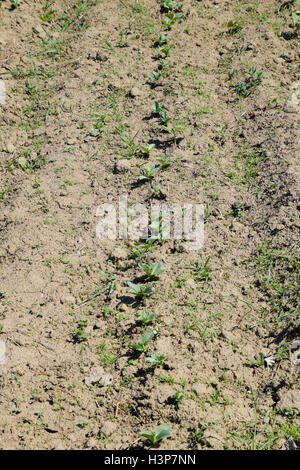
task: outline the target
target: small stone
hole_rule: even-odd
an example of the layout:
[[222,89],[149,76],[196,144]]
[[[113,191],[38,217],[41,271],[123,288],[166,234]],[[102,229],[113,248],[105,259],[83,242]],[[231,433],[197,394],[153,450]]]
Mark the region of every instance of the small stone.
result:
[[[15,146],[11,143],[13,142],[8,141],[6,144],[6,152],[10,153],[14,153],[15,149]],[[25,157],[20,157],[23,158]],[[26,159],[25,160],[26,162]]]
[[300,340],[296,340],[292,343],[291,347],[292,359],[293,364],[296,365],[300,365]]
[[129,92],[129,96],[132,98],[134,98],[141,95],[141,91],[136,87],[133,87]]
[[103,387],[111,385],[113,381],[113,376],[110,374],[105,374],[100,378],[99,383],[99,385]]
[[132,163],[130,160],[126,159],[119,159],[115,164],[115,172],[118,173],[123,173],[130,170],[132,167]]
[[129,308],[127,304],[123,303],[121,303],[118,307],[119,311],[124,312],[128,312],[129,310]]
[[189,278],[191,279],[187,279],[185,282],[185,285],[187,288],[194,289],[198,286],[197,285],[195,281],[196,280]]
[[96,373],[92,373],[90,376],[86,377],[85,377],[84,381],[87,386],[93,385],[95,383],[99,382],[101,378],[101,376],[100,375]]

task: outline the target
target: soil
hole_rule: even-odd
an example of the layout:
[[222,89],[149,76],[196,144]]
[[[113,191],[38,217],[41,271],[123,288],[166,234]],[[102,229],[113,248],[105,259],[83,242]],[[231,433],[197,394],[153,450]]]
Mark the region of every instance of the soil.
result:
[[[170,29],[166,29],[167,12],[158,0],[55,0],[50,3],[27,0],[14,9],[8,0],[0,1],[0,71],[7,95],[0,105],[0,351],[0,449],[144,449],[151,444],[138,433],[164,425],[171,426],[170,437],[160,441],[159,449],[283,449],[292,438],[295,447],[300,441],[299,365],[292,361],[291,344],[299,338],[299,102],[295,97],[295,83],[300,80],[299,32],[291,17],[300,4],[280,1],[184,0]],[[133,240],[100,240],[96,235],[98,205],[105,203],[117,204],[121,195],[127,195],[129,203],[159,202],[205,204],[205,242],[202,250],[187,250],[182,241],[166,240],[140,248],[148,265],[161,261],[164,272],[148,282],[133,250],[138,247]],[[182,125],[176,140],[161,128],[152,107],[156,100],[172,119],[168,124]],[[145,165],[158,164],[158,156],[174,159],[166,169],[158,171],[151,182],[135,184]],[[153,292],[143,303],[135,300],[126,282],[152,287]],[[132,348],[146,332],[156,332],[143,353]],[[172,47],[169,57],[157,49],[158,34],[167,34],[167,45]],[[158,316],[146,327],[137,318],[144,307]],[[165,357],[157,366],[146,360],[155,353]],[[146,143],[155,143],[148,158],[139,148]],[[163,73],[157,80],[148,77],[154,71]],[[274,356],[274,364],[265,359]]]

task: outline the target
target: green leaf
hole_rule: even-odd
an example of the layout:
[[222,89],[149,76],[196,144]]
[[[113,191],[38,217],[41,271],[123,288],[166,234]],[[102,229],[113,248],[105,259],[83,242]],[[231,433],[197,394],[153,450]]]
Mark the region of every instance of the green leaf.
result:
[[167,425],[160,425],[155,429],[155,433],[156,441],[158,442],[163,439],[166,438],[170,437],[171,433],[171,427]]
[[137,294],[139,293],[141,289],[140,286],[129,281],[127,283],[130,288],[129,292],[132,293]]

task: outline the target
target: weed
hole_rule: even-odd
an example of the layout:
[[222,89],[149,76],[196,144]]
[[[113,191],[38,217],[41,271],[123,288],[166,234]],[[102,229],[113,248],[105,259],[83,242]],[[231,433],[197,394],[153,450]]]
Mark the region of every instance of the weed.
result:
[[139,146],[136,144],[135,144],[134,140],[136,136],[136,133],[135,136],[127,138],[121,136],[121,138],[124,144],[124,148],[126,149],[126,153],[123,153],[123,158],[125,158],[129,159],[136,155],[139,150]]
[[210,260],[210,257],[208,257],[205,262],[204,265],[199,264],[199,262],[194,262],[195,266],[193,269],[193,272],[195,276],[199,277],[201,281],[207,282],[211,280],[212,280],[209,264]]
[[280,424],[280,430],[285,437],[289,437],[290,436],[295,440],[300,441],[300,426],[292,426],[288,424]]
[[204,433],[207,428],[207,426],[205,422],[200,422],[198,427],[196,427],[192,435],[191,439],[192,449],[196,449],[200,441],[204,434]]
[[[258,72],[254,66],[250,66],[246,69],[248,69],[248,76],[247,76],[245,81],[243,82],[238,82],[233,88],[234,91],[237,95],[245,97],[249,96],[262,82],[263,80],[263,72]],[[232,71],[229,77],[231,80],[233,77],[233,73]]]
[[146,430],[139,433],[140,436],[144,437],[150,442],[152,446],[157,446],[158,444],[162,439],[170,437],[171,433],[171,429],[170,426],[166,425],[160,425],[159,427],[158,425],[154,431],[150,431]]
[[257,251],[257,255],[256,262],[260,276],[260,280],[258,282],[258,286],[263,293],[268,297],[272,316],[272,321],[278,324],[287,319],[291,320],[295,319],[297,321],[300,309],[300,305],[298,293],[299,291],[300,278],[299,274],[300,270],[300,263],[297,258],[286,254],[279,250],[266,246],[261,246]]
[[74,341],[77,343],[79,343],[87,340],[88,337],[85,331],[85,327],[86,328],[88,324],[88,320],[84,319],[83,319],[78,323],[77,328],[77,329],[74,335],[73,336]]
[[179,408],[179,404],[183,401],[184,397],[184,395],[181,391],[177,390],[171,398],[171,400],[174,405],[176,410],[180,409]]
[[17,166],[24,170],[27,169],[34,171],[39,169],[46,165],[47,161],[45,156],[39,153],[37,155],[33,155],[31,150],[27,150],[29,151],[24,151],[21,158],[17,162]]
[[90,134],[88,135],[99,138],[103,135],[106,116],[107,115],[103,114],[97,120],[94,125],[94,130],[90,132]]
[[242,29],[242,25],[239,23],[231,20],[227,24],[227,33],[230,35],[234,35],[241,31]]
[[258,360],[253,357],[252,356],[250,360],[251,362],[251,366],[254,367],[259,367],[264,366],[265,360],[264,354],[261,353],[260,352]]
[[115,360],[116,362],[118,356],[115,354],[110,353],[107,351],[107,347],[105,343],[101,343],[96,349],[96,353],[98,356],[100,363],[103,367],[108,367],[115,363]]

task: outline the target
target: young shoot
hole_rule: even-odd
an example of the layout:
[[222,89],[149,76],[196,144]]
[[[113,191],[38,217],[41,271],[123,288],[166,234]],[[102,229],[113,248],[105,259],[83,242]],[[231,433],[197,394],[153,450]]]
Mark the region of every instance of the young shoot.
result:
[[144,168],[144,174],[142,175],[137,175],[138,177],[138,182],[143,183],[143,182],[147,182],[152,180],[155,174],[160,168],[155,166],[154,164],[151,164]]
[[183,4],[179,4],[177,1],[173,0],[161,0],[161,8],[169,12],[170,11],[182,11]]
[[148,344],[158,333],[158,329],[156,326],[153,331],[145,334],[142,337],[136,344],[131,344],[130,347],[136,351],[141,352],[139,353],[145,352],[143,353],[147,352],[148,348]]
[[146,264],[142,262],[139,263],[139,267],[141,267],[144,271],[146,275],[146,279],[148,280],[152,280],[157,278],[158,276],[164,272],[166,271],[162,269],[161,270],[162,262],[160,261],[151,266]]
[[143,302],[144,302],[147,297],[152,293],[152,289],[153,288],[149,287],[140,286],[129,281],[128,280],[127,284],[129,287],[129,293],[133,294],[135,297]]
[[161,46],[165,44],[166,44],[168,38],[168,34],[158,34],[160,35],[156,38],[155,45]]
[[154,143],[150,144],[151,143],[146,143],[140,146],[141,153],[147,157],[151,156],[150,155],[151,150],[155,148],[155,144]]
[[106,115],[101,115],[97,120],[94,125],[94,130],[90,132],[90,134],[88,135],[95,137],[100,138],[102,135],[104,131],[104,127]]
[[164,170],[169,167],[172,162],[175,161],[175,158],[164,158],[162,155],[161,157],[157,157],[156,159],[161,165],[161,169]]
[[173,135],[174,143],[175,147],[177,144],[178,133],[183,131],[187,131],[188,129],[184,127],[179,125],[175,125],[171,127],[168,127],[164,125],[162,125],[161,124],[160,129]]
[[149,441],[152,446],[157,446],[158,444],[162,439],[170,437],[171,433],[171,427],[167,425],[160,425],[159,427],[158,425],[154,431],[150,431],[146,430],[139,433],[140,436],[144,437]]
[[156,367],[160,367],[164,368],[165,364],[166,356],[162,355],[160,355],[156,352],[154,352],[151,356],[146,358],[146,361],[151,363],[152,365]]
[[145,308],[144,308],[142,312],[136,319],[142,323],[142,325],[146,326],[152,322],[156,319],[158,315],[154,313],[152,313]]

